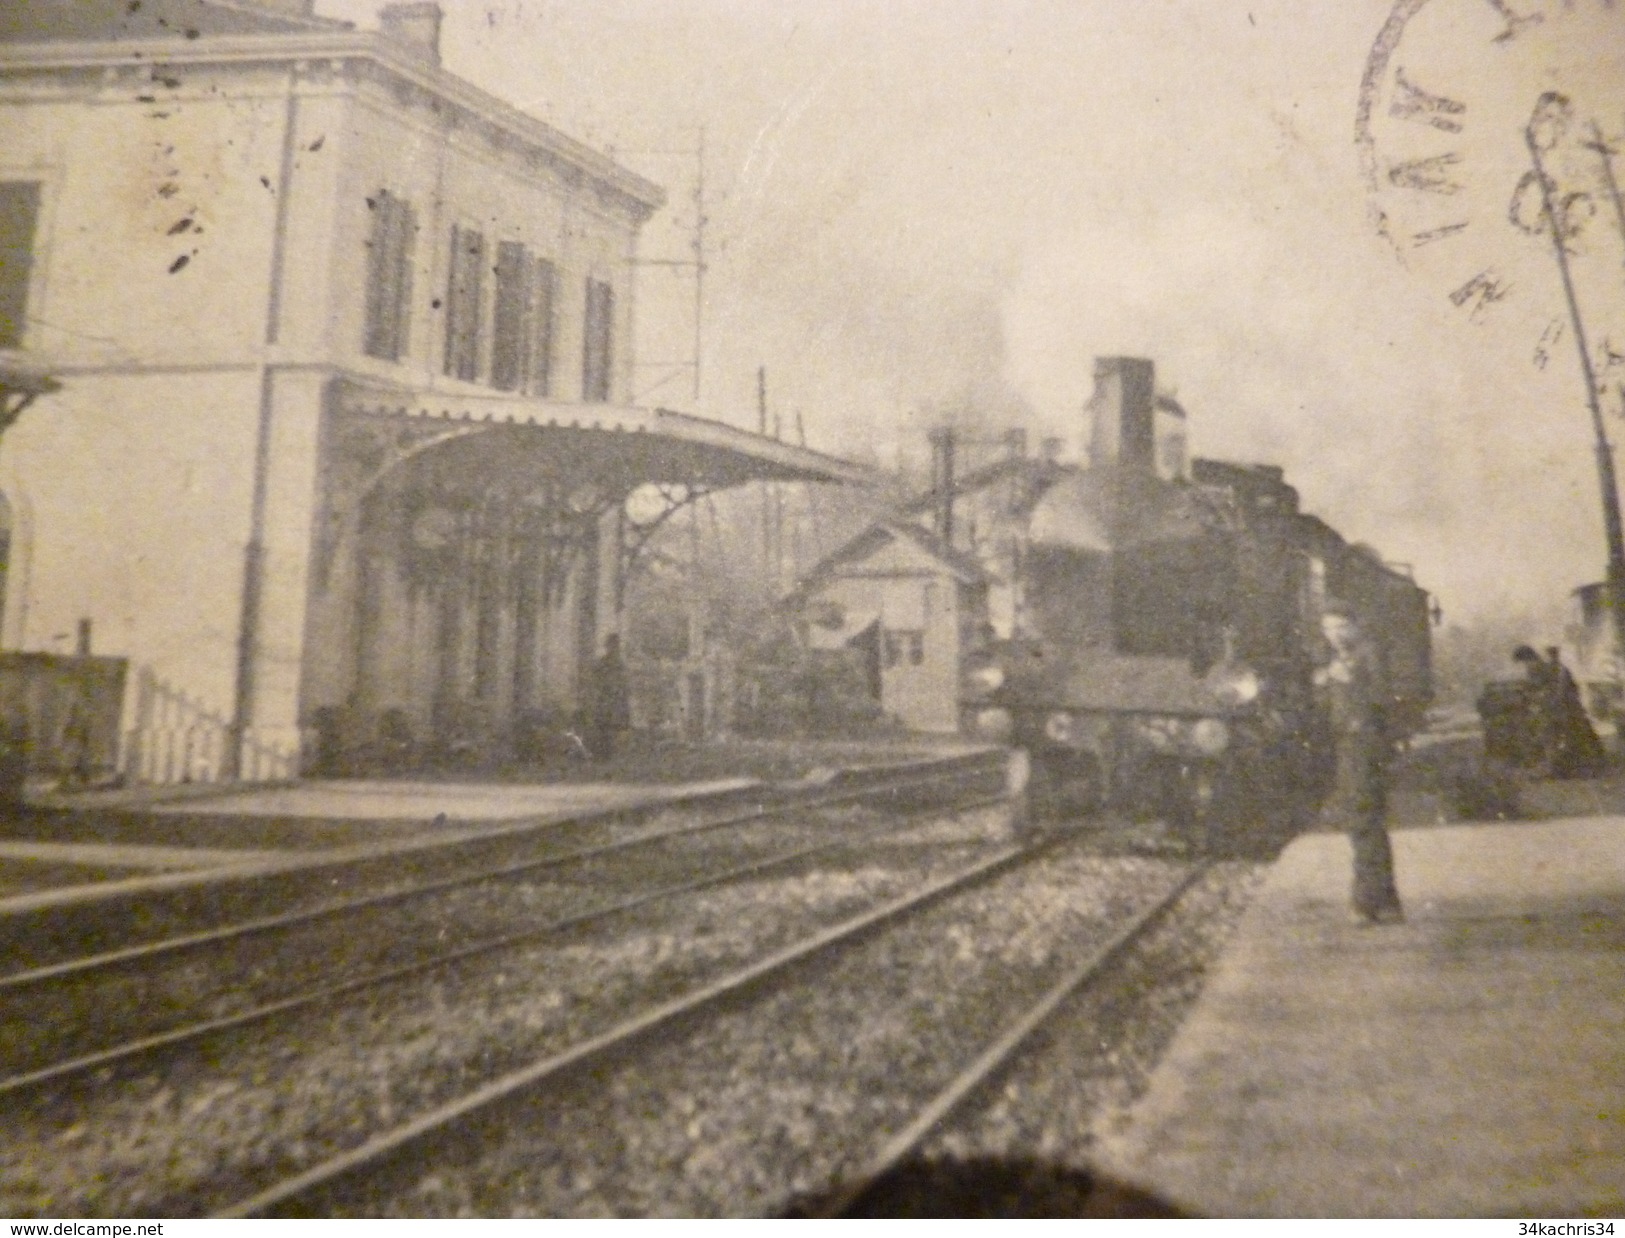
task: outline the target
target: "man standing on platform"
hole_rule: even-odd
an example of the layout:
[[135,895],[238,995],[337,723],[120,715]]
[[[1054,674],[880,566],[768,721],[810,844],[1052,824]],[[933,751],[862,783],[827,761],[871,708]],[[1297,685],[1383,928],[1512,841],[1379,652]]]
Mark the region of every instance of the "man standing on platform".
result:
[[1330,649],[1330,661],[1316,673],[1316,682],[1336,744],[1336,778],[1328,808],[1348,833],[1353,851],[1352,915],[1361,924],[1396,923],[1405,918],[1395,883],[1391,845],[1386,825],[1390,744],[1385,723],[1384,690],[1377,658],[1346,604],[1329,599],[1321,628]]

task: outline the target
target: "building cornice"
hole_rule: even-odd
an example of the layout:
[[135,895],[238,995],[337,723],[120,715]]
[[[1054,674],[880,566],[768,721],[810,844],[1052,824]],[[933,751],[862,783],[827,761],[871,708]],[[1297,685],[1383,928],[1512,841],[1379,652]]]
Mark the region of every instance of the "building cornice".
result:
[[395,41],[371,32],[338,31],[263,35],[211,36],[182,42],[172,39],[72,41],[0,44],[0,77],[34,73],[126,68],[300,64],[319,61],[357,61],[367,63],[396,81],[417,89],[496,128],[544,158],[566,163],[630,202],[635,213],[645,218],[665,204],[665,190],[602,153],[446,70],[421,60]]

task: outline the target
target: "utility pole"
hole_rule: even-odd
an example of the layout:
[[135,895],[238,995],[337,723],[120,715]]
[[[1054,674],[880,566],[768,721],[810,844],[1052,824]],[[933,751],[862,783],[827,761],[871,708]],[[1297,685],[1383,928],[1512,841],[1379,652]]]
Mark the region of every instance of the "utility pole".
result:
[[1553,203],[1553,184],[1546,174],[1542,159],[1542,143],[1535,131],[1543,122],[1548,131],[1547,149],[1556,142],[1556,127],[1567,118],[1568,100],[1556,92],[1547,92],[1540,97],[1524,132],[1541,195],[1544,218],[1551,235],[1574,334],[1592,422],[1608,550],[1607,595],[1614,626],[1616,657],[1625,656],[1625,526],[1622,522],[1612,450],[1606,434],[1595,373],[1569,265],[1569,257],[1564,236],[1565,224]]
[[[771,483],[763,481],[760,490],[760,544],[763,577],[771,577]],[[763,438],[767,437],[767,393],[765,364],[758,367],[757,382],[757,434]]]
[[702,125],[698,130],[696,141],[696,177],[693,199],[695,219],[692,241],[694,272],[693,398],[697,409],[701,398],[703,353],[703,317],[704,289],[706,270],[705,232],[708,221],[705,204],[705,166],[706,132]]
[[[803,492],[806,499],[808,513],[811,521],[814,544],[814,562],[821,560],[826,552],[825,542],[819,492],[812,483],[803,483]],[[799,447],[807,449],[807,442],[802,414],[798,407],[795,413],[795,425]],[[800,566],[798,561],[796,576],[800,580]]]
[[[1604,138],[1599,124],[1594,119],[1591,124],[1592,140],[1583,144],[1597,153],[1601,162],[1605,181],[1614,208],[1616,221],[1622,242],[1625,243],[1625,205],[1613,169],[1612,156],[1617,152]],[[1622,261],[1625,261],[1625,248],[1622,248]]]
[[635,369],[660,371],[656,379],[633,392],[633,404],[659,391],[686,370],[692,375],[691,394],[697,410],[702,394],[703,360],[703,315],[705,280],[708,269],[706,235],[709,219],[706,212],[705,181],[706,130],[702,125],[697,129],[694,148],[658,147],[612,151],[619,155],[693,158],[694,178],[691,200],[694,216],[687,244],[690,256],[679,258],[631,258],[634,268],[659,268],[690,273],[692,282],[692,354],[690,358],[638,359]]
[[[782,483],[774,482],[770,484],[772,496],[772,578],[776,595],[784,591],[784,497]],[[773,437],[775,441],[782,441],[782,425],[780,415],[775,412],[773,416]]]

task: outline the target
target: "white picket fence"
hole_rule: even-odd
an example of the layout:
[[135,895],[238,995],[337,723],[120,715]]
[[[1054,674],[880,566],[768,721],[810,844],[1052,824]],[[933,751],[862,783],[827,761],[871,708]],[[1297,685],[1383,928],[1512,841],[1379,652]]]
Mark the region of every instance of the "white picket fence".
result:
[[[222,782],[226,774],[231,731],[229,719],[143,668],[137,676],[133,726],[125,732],[121,769],[127,781],[154,784]],[[242,766],[236,777],[242,781],[272,781],[295,778],[299,771],[299,752],[262,742],[250,731],[242,745]]]

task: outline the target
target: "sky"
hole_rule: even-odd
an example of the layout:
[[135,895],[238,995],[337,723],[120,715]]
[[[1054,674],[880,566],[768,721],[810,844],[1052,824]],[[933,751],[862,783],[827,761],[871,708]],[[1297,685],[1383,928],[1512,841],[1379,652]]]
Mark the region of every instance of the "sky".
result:
[[[1540,91],[1560,88],[1572,101],[1567,124],[1538,130],[1570,229],[1569,254],[1610,433],[1619,436],[1625,355],[1625,243],[1595,155],[1580,145],[1594,120],[1605,138],[1625,139],[1625,5],[1602,0],[1396,0],[1236,0],[446,0],[445,67],[640,169],[669,188],[672,203],[645,235],[646,257],[681,257],[693,223],[696,137],[703,126],[707,261],[698,401],[687,370],[640,369],[643,400],[755,427],[757,366],[766,366],[770,410],[819,449],[889,462],[923,453],[925,430],[947,418],[1062,437],[1076,453],[1096,355],[1147,355],[1190,414],[1197,454],[1283,465],[1308,509],[1413,570],[1453,619],[1558,609],[1574,586],[1601,576],[1606,558],[1590,414],[1553,249],[1534,198],[1512,199],[1531,158],[1522,132]],[[692,286],[669,268],[649,268],[639,289],[640,356],[653,363],[692,354]],[[318,0],[318,12],[372,26],[375,0]],[[1355,139],[1367,66],[1378,72],[1366,147]]]

